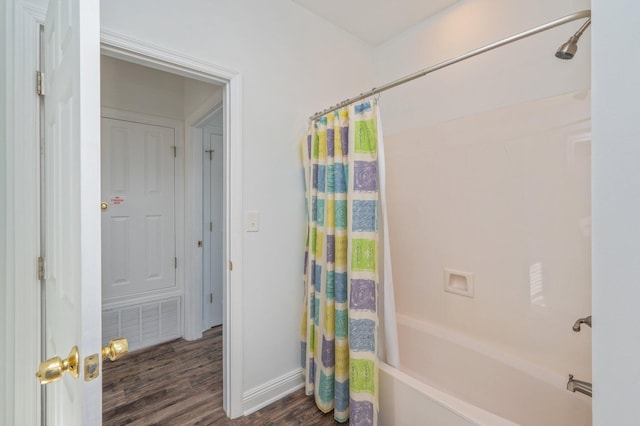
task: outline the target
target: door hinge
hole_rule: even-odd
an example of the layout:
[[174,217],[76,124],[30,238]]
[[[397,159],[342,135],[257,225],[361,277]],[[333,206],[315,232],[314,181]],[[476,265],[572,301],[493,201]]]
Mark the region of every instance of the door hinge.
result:
[[43,79],[44,75],[42,71],[36,71],[36,92],[38,96],[44,96],[45,92],[44,93],[44,88]]
[[233,265],[232,261],[229,261],[228,264],[229,270],[232,271],[233,269]]
[[42,257],[38,257],[37,260],[37,277],[39,281],[41,281],[45,279],[45,259]]
[[174,257],[174,269],[177,269],[178,264],[177,257]]
[[173,154],[174,158],[177,157],[177,146],[172,146]]
[[213,301],[213,295],[214,294],[210,293],[209,297],[209,301],[212,305]]

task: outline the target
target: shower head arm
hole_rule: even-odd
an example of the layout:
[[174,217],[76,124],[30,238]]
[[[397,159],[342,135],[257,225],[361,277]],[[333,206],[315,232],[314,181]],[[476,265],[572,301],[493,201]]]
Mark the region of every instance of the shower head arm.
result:
[[584,32],[589,26],[591,23],[591,18],[589,18],[576,32],[573,36],[573,37],[578,38],[580,38]]

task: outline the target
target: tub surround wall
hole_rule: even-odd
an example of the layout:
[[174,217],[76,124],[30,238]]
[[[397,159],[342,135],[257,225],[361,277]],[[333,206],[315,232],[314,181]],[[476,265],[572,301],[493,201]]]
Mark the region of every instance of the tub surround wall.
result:
[[[398,313],[470,335],[516,356],[562,375],[570,373],[583,380],[591,380],[591,328],[576,334],[570,329],[576,318],[591,314],[590,227],[590,104],[590,55],[589,30],[585,33],[574,61],[561,61],[554,57],[554,52],[582,23],[575,22],[452,66],[382,95],[381,106],[387,154],[390,231]],[[570,0],[561,2],[549,0],[528,4],[497,0],[466,0],[458,3],[376,49],[377,80],[381,83],[589,6],[589,1]],[[444,268],[473,273],[474,298],[444,292]]]
[[[588,92],[578,92],[397,133],[386,137],[387,145],[390,226],[397,308],[400,313],[419,321],[431,322],[486,342],[506,352],[562,375],[571,373],[585,381],[591,378],[591,330],[587,327],[579,334],[570,329],[576,318],[590,314],[591,301],[590,240],[590,102]],[[472,298],[444,292],[445,267],[474,273],[475,290]]]

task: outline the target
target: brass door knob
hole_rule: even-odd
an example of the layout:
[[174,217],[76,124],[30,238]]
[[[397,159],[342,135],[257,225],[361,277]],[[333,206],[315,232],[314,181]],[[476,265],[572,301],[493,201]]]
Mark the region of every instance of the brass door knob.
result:
[[101,210],[107,210],[108,208],[108,203],[106,202],[101,202]]
[[120,338],[111,340],[108,346],[103,347],[102,351],[102,355],[103,359],[109,359],[110,361],[114,361],[120,358],[128,352],[128,342],[126,338]]
[[65,372],[70,373],[75,378],[79,378],[79,354],[77,346],[74,346],[67,358],[63,360],[58,356],[52,358],[42,362],[40,365],[38,370],[35,375],[39,380],[41,384],[47,384],[60,379]]

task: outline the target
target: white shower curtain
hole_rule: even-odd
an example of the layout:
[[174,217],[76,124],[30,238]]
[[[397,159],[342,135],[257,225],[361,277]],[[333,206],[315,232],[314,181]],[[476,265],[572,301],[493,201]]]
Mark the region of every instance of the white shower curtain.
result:
[[382,242],[383,247],[382,254],[383,275],[380,278],[380,284],[383,290],[382,295],[382,315],[383,319],[382,336],[382,347],[383,353],[380,358],[395,368],[399,368],[399,350],[393,280],[387,209],[386,200],[386,167],[385,160],[384,141],[380,115],[380,109],[378,107],[377,112],[378,155],[380,203],[383,231]]

